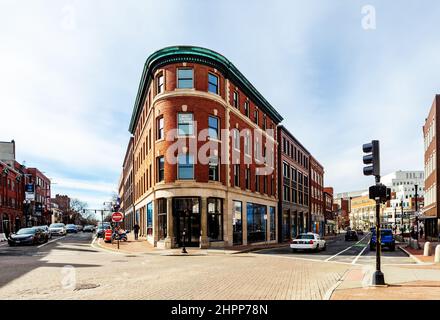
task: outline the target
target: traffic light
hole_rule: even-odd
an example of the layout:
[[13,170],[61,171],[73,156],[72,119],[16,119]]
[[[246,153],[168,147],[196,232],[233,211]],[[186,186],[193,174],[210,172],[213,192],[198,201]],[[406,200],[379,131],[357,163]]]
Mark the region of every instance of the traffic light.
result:
[[376,176],[380,176],[380,161],[379,142],[378,140],[374,140],[370,143],[364,144],[363,147],[363,152],[368,154],[363,157],[363,163],[368,165],[369,166],[363,168],[363,171],[364,175],[369,176],[371,175]]

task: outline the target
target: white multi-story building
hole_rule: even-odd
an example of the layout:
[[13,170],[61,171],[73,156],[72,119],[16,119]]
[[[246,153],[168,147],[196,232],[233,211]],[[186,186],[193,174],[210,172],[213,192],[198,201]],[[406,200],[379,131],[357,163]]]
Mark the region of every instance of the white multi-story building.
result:
[[381,182],[388,187],[391,188],[391,191],[396,193],[403,193],[405,199],[409,199],[415,197],[415,185],[419,186],[417,192],[419,197],[424,197],[424,171],[403,171],[399,170],[386,175],[381,178]]

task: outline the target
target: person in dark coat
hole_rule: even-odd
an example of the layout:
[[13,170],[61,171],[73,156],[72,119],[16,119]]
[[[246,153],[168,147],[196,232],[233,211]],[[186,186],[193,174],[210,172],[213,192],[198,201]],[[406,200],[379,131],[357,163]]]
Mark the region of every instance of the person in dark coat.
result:
[[138,240],[138,237],[140,228],[138,224],[136,223],[133,228],[135,237],[135,240]]

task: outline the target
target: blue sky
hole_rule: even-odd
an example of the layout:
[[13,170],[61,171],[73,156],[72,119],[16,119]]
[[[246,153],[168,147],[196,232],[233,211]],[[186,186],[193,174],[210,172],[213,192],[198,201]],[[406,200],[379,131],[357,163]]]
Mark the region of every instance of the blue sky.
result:
[[[365,188],[373,181],[362,175],[361,144],[375,138],[381,140],[382,174],[397,170],[423,170],[423,147],[422,126],[435,94],[439,92],[440,57],[439,26],[440,4],[436,1],[359,1],[350,0],[274,1],[109,1],[93,0],[46,1],[38,0],[23,2],[0,0],[0,141],[16,140],[18,160],[39,168],[54,180],[53,193],[62,193],[87,201],[92,208],[100,207],[116,188],[129,135],[128,126],[144,62],[150,53],[165,46],[183,44],[203,46],[219,52],[231,60],[285,118],[284,124],[317,158],[326,168],[325,184],[334,187],[337,192]],[[362,29],[362,7],[372,4],[376,11],[376,30]]]

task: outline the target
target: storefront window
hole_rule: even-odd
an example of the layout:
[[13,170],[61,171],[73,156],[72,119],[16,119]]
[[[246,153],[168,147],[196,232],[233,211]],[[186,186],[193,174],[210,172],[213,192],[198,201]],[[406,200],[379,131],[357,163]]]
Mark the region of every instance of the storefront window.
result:
[[275,211],[275,207],[270,207],[270,240],[276,240],[276,228]]
[[236,245],[241,245],[242,243],[242,202],[238,201],[234,201],[233,225],[233,244]]
[[164,240],[167,236],[167,199],[160,199],[157,201],[158,207],[158,232],[159,240]]
[[153,203],[151,202],[147,204],[147,234],[148,236],[152,236],[153,234]]
[[223,240],[223,220],[222,207],[223,203],[222,199],[214,198],[208,198],[208,236],[211,241],[219,241]]
[[257,242],[261,242],[266,240],[266,236],[267,210],[266,206],[252,203],[247,203],[247,224],[248,242],[250,243]]

